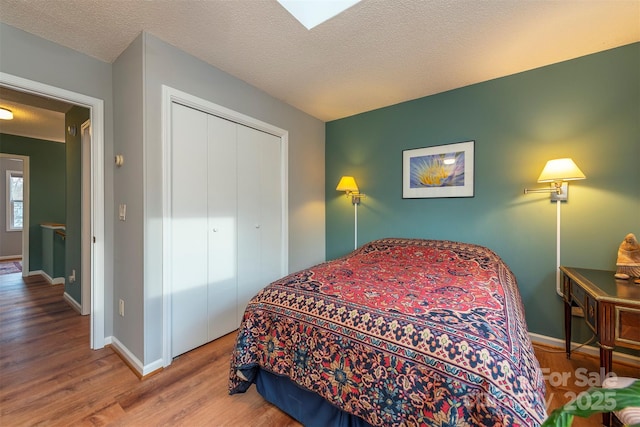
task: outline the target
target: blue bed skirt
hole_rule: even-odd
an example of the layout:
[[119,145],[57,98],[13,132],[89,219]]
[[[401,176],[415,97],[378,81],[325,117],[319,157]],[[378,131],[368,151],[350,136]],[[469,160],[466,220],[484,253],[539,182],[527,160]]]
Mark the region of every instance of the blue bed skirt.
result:
[[288,414],[306,427],[372,427],[369,423],[358,417],[345,412],[328,402],[318,395],[300,387],[287,378],[276,375],[258,368],[255,382],[258,392],[267,400]]

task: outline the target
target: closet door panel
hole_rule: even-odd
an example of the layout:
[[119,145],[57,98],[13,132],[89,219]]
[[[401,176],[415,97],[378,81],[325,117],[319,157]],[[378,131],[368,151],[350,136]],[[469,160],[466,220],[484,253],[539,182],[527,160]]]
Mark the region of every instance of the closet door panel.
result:
[[209,340],[213,340],[234,330],[240,325],[237,321],[237,228],[236,212],[237,208],[236,185],[236,124],[214,116],[208,116],[208,172],[208,200],[209,272],[209,291],[208,295],[209,317]]
[[237,213],[238,227],[238,325],[248,302],[264,284],[261,278],[261,252],[260,237],[262,224],[261,213],[261,157],[260,146],[254,137],[261,132],[242,126],[238,126],[237,149],[237,185],[238,207]]
[[261,150],[261,204],[261,221],[263,225],[261,229],[261,275],[264,282],[263,286],[281,277],[284,273],[282,269],[282,179],[281,154],[281,141],[279,137],[262,133],[260,140]]
[[170,238],[171,264],[172,358],[207,342],[207,319],[208,315],[207,292],[208,275],[207,266],[207,256],[208,244],[206,231],[208,214],[207,197],[207,117],[205,113],[173,103],[172,108],[171,199],[171,225]]
[[282,250],[281,236],[282,206],[280,138],[248,127],[238,126],[238,222],[239,226],[238,251],[238,304],[240,318],[249,300],[261,289],[272,281],[282,276],[281,266]]

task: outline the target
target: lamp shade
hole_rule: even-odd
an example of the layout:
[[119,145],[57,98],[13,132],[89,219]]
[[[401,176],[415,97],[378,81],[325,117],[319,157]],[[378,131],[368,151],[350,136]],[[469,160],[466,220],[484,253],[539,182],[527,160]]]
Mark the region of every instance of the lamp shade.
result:
[[586,179],[586,177],[571,158],[562,158],[548,161],[538,179],[538,182],[550,182],[565,181]]
[[0,108],[0,119],[5,120],[12,120],[13,118],[13,114],[11,110],[4,108]]
[[354,192],[358,192],[359,190],[355,180],[354,177],[350,176],[343,176],[340,180],[336,188],[337,191]]

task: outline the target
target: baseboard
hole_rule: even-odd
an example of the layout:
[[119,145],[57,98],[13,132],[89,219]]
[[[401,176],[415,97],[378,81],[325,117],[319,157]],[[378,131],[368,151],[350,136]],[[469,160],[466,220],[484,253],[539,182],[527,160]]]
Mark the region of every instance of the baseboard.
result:
[[[533,342],[553,347],[557,347],[561,349],[565,348],[565,340],[530,332],[529,335]],[[624,353],[613,351],[613,361],[640,367],[640,357]],[[600,353],[600,349],[592,346],[583,346],[576,352],[587,354],[592,356],[599,357]],[[581,344],[579,343],[572,342],[572,348],[573,348]]]
[[64,300],[76,311],[80,314],[82,314],[82,309],[81,305],[76,302],[67,292],[64,292],[63,297]]
[[65,278],[63,277],[58,277],[54,278],[50,277],[47,273],[42,270],[34,270],[36,271],[32,271],[28,272],[27,276],[34,276],[39,275],[43,277],[49,284],[54,285],[65,284]]
[[21,261],[22,257],[22,255],[20,254],[18,255],[12,255],[4,256],[0,256],[0,261]]
[[111,336],[109,340],[111,348],[112,348],[139,378],[143,379],[146,377],[156,373],[163,369],[162,358],[147,365],[143,365],[141,361],[123,344],[115,337]]

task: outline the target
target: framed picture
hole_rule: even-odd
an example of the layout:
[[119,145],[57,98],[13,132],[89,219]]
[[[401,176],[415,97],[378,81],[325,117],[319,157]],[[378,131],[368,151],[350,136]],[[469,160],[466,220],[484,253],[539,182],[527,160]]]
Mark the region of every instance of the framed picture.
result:
[[457,197],[474,197],[474,140],[460,143],[449,144],[408,150],[403,150],[403,198],[434,198]]

